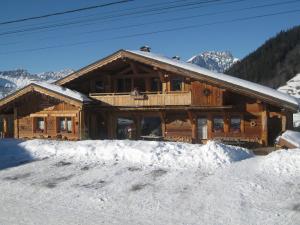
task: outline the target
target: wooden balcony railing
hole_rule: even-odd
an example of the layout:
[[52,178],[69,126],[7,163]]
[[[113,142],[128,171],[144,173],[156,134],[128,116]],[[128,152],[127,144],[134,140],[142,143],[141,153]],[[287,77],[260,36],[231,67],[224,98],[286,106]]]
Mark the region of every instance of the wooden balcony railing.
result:
[[90,97],[99,101],[104,105],[116,106],[137,107],[161,106],[172,106],[191,105],[191,92],[170,92],[166,93],[150,92],[152,93],[146,92],[148,93],[141,93],[140,95],[134,96],[130,95],[130,93],[90,93]]

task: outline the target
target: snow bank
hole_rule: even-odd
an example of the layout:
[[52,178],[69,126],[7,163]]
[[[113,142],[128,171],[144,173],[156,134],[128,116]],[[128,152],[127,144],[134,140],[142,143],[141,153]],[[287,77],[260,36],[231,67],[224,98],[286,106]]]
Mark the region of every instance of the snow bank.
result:
[[6,148],[6,151],[10,151],[16,148],[20,148],[29,153],[32,159],[48,157],[61,157],[66,159],[87,162],[100,162],[107,161],[111,162],[122,161],[140,164],[147,166],[156,166],[174,168],[200,168],[206,170],[210,170],[230,164],[253,156],[252,152],[244,148],[226,145],[211,141],[204,145],[191,144],[174,142],[137,141],[122,140],[106,140],[92,141],[92,140],[73,142],[67,141],[41,140],[32,140],[21,142],[14,140],[5,140],[0,142],[0,149]]
[[292,144],[293,145],[298,148],[300,147],[300,132],[293,131],[289,130],[285,131],[282,135],[277,138],[278,141],[280,138],[285,140]]
[[267,173],[273,174],[280,175],[281,178],[286,177],[295,176],[299,176],[300,172],[300,149],[294,149],[290,150],[280,150],[273,152],[268,155],[264,157],[261,163],[261,170]]

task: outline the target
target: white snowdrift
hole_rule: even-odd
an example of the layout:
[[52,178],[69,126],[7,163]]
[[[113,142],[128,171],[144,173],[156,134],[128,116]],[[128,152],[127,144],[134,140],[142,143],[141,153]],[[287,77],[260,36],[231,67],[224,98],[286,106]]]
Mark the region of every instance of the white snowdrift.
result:
[[0,148],[5,149],[6,153],[11,152],[13,155],[14,149],[22,149],[34,159],[49,157],[62,157],[71,160],[87,162],[120,161],[141,164],[147,166],[155,166],[175,168],[200,168],[206,170],[211,170],[238,161],[254,156],[252,152],[244,148],[226,145],[210,141],[205,145],[189,144],[185,143],[145,141],[111,140],[92,141],[92,140],[74,142],[66,141],[40,140],[31,140],[22,142],[14,140],[5,140],[0,142]]
[[280,150],[273,152],[269,155],[265,156],[261,163],[261,170],[265,172],[277,175],[280,175],[281,178],[285,177],[294,176],[299,176],[300,172],[300,149],[294,149],[290,150]]

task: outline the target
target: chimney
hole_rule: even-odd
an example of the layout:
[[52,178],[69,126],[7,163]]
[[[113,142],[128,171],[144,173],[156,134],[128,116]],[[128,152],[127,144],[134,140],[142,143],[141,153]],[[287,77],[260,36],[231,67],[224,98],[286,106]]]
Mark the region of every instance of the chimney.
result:
[[180,60],[180,56],[173,56],[172,59],[176,60]]
[[150,52],[151,48],[149,46],[145,45],[145,46],[140,47],[140,51],[149,52]]

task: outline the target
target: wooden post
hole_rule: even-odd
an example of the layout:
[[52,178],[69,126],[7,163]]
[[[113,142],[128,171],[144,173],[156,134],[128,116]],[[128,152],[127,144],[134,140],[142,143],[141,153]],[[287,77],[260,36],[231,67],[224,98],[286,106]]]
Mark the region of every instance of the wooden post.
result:
[[212,125],[213,127],[212,120],[212,115],[210,114],[208,114],[207,119],[207,134],[208,132],[207,136],[208,134],[208,139],[212,139]]
[[283,113],[281,116],[281,125],[282,123],[281,127],[281,131],[283,132],[287,130],[287,119],[286,114]]
[[8,124],[7,117],[4,116],[3,119],[3,128],[4,138],[7,137],[8,129]]
[[268,112],[267,108],[265,104],[263,104],[261,115],[262,126],[262,130],[261,137],[262,143],[264,146],[268,146]]
[[162,135],[165,139],[166,125],[166,112],[164,111],[160,111],[159,113],[161,121],[161,125]]
[[225,136],[228,136],[229,130],[230,129],[229,126],[229,116],[226,112],[223,117],[224,119],[224,132]]
[[188,112],[188,116],[192,127],[192,143],[195,143],[197,139],[197,131],[196,127],[197,129],[196,122],[196,117],[193,112],[189,111],[186,112]]
[[14,107],[14,138],[19,138],[19,127],[18,112],[17,107]]

